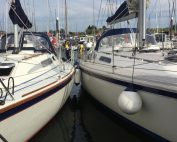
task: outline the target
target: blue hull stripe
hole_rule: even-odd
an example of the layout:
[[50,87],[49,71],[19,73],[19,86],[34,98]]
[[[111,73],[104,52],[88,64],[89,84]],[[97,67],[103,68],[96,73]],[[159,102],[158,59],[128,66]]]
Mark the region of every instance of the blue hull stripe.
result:
[[[48,91],[48,92],[45,93],[40,96],[29,101],[25,103],[11,109],[2,113],[1,115],[0,113],[0,121],[2,121],[7,118],[12,116],[19,112],[24,110],[30,107],[43,100],[47,98],[48,97],[49,97],[55,93],[60,90],[68,84],[72,79],[72,75],[65,81],[61,83],[63,84],[60,84],[53,89]],[[48,105],[47,102],[46,105]]]
[[[152,88],[140,85],[134,84],[133,85],[134,89],[139,90],[145,91],[150,93],[154,93],[155,94],[169,97],[174,98],[176,98],[177,100],[177,94],[173,92],[166,91],[154,88]],[[83,72],[91,76],[104,80],[104,81],[108,81],[108,82],[116,84],[127,87],[131,86],[132,84],[129,82],[122,81],[108,77],[106,77],[100,74],[86,70],[81,67],[80,67],[82,71]]]

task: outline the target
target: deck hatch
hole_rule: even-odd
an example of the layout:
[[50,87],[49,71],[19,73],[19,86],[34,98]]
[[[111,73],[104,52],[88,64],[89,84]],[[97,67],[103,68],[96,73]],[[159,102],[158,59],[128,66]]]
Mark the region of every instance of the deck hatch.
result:
[[49,65],[52,64],[52,59],[49,58],[41,62],[41,64],[44,68],[45,67]]

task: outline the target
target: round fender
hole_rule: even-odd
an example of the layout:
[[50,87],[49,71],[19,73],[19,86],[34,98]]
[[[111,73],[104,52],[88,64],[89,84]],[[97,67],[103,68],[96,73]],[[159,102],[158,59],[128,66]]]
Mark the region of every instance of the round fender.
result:
[[134,114],[140,111],[142,107],[142,100],[139,94],[135,91],[128,91],[126,90],[124,91],[119,95],[118,100],[118,105],[122,112],[123,112],[127,114]]
[[78,85],[80,84],[81,78],[81,73],[80,69],[77,68],[75,72],[74,79],[75,84]]

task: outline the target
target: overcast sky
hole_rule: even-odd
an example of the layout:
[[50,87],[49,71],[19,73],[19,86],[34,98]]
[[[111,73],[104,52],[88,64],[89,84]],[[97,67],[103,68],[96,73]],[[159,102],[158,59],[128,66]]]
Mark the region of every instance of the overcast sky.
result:
[[[89,25],[93,25],[94,22],[96,24],[95,25],[100,27],[106,24],[105,19],[111,14],[110,10],[114,13],[116,9],[120,4],[124,0],[109,0],[113,3],[112,5],[108,5],[107,0],[71,0],[67,0],[68,16],[68,27],[69,31],[84,31],[88,26]],[[45,30],[49,27],[50,29],[54,29],[55,25],[55,18],[59,16],[60,20],[60,25],[62,29],[64,26],[64,0],[24,0],[20,0],[23,7],[26,13],[32,22],[33,20],[34,22],[34,16],[36,22],[37,28],[40,32]],[[153,27],[158,24],[158,27],[164,27],[169,25],[169,7],[168,0],[151,0],[150,6],[148,9],[147,17],[150,17],[150,22],[147,24],[149,24]],[[0,10],[0,29],[4,28],[5,15],[6,11],[6,7],[10,6],[6,3],[12,1],[10,0],[0,0],[1,1]],[[100,16],[98,22],[98,17],[100,11]],[[7,22],[11,24],[11,21]],[[102,1],[102,5],[101,6],[101,1]],[[94,5],[93,7],[93,3],[94,1]],[[94,10],[93,12],[93,8],[94,6]],[[158,17],[158,21],[157,19],[156,17]]]

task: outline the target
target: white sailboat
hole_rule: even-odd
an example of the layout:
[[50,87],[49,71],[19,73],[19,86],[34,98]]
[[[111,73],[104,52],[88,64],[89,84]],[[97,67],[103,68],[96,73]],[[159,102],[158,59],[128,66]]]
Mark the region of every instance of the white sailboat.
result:
[[[75,70],[71,64],[66,62],[59,61],[53,48],[48,36],[44,33],[30,32],[19,32],[21,33],[15,32],[15,34],[8,34],[7,36],[3,36],[1,40],[0,57],[0,141],[19,142],[23,142],[28,140],[36,133],[59,111],[66,101],[69,96],[71,90],[73,85],[73,77]],[[12,22],[24,29],[31,28],[31,23],[21,10],[20,0],[13,0],[10,11],[10,15]],[[18,34],[19,38],[15,38]],[[19,15],[19,11],[21,15]]]
[[[154,50],[151,43],[147,44],[148,40],[145,35],[145,22],[146,0],[127,1],[122,2],[123,3],[112,17],[108,18],[107,22],[112,24],[116,22],[119,22],[133,18],[139,17],[139,32],[140,30],[139,36],[137,34],[136,29],[125,28],[119,29],[112,29],[104,33],[103,34],[98,41],[94,51],[82,60],[80,62],[80,68],[82,72],[82,86],[97,100],[109,109],[125,120],[130,124],[136,126],[147,133],[149,133],[161,140],[177,141],[177,137],[176,133],[177,129],[177,122],[176,124],[177,115],[176,111],[177,105],[177,66],[175,53],[169,54],[166,56],[162,56],[168,53],[154,52],[145,53],[141,51],[149,46]],[[119,50],[115,52],[114,48],[123,45],[127,48],[132,46],[132,50],[124,50],[127,52],[122,52]],[[132,37],[140,37],[139,38],[139,43],[134,45],[131,43]],[[138,44],[138,46],[139,51],[136,49]]]

